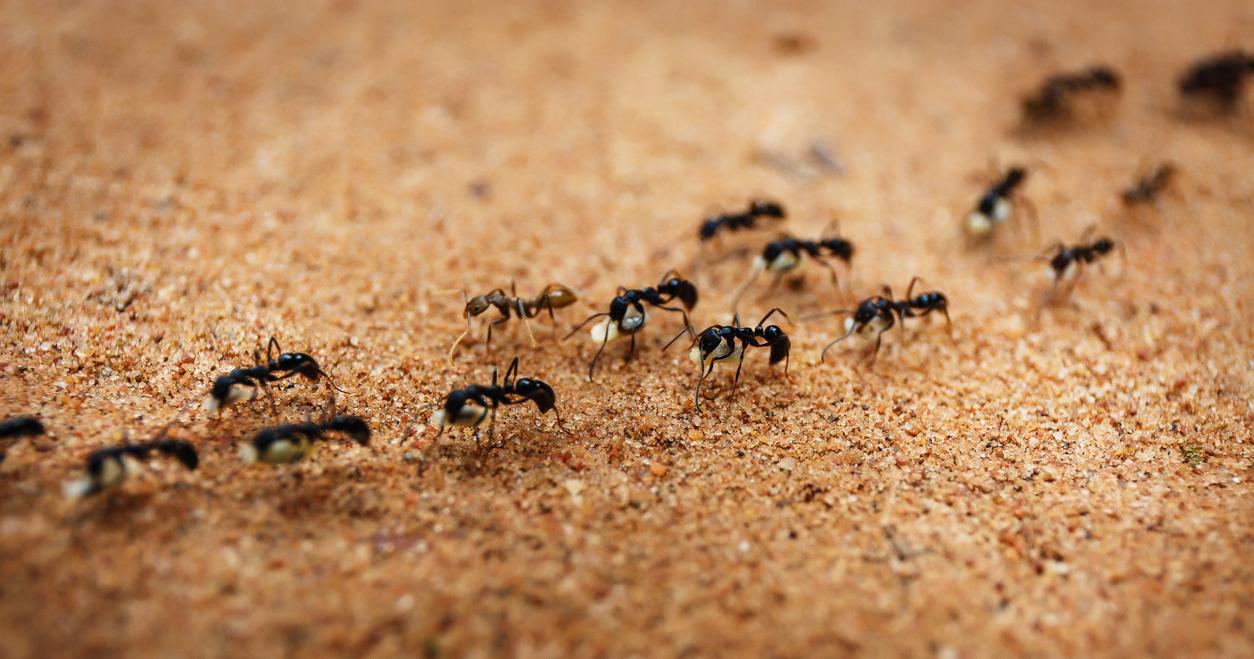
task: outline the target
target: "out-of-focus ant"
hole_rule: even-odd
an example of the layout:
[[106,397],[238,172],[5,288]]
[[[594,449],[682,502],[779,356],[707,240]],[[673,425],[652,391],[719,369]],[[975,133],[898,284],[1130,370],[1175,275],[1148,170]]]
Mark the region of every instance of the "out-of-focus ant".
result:
[[330,377],[310,354],[297,352],[289,353],[283,352],[276,338],[271,335],[267,348],[265,362],[261,359],[259,350],[254,350],[254,366],[234,369],[227,374],[216,378],[204,406],[206,410],[217,412],[238,402],[255,400],[263,389],[270,394],[270,384],[300,375],[313,382],[325,379],[329,387],[341,393],[345,393],[335,385]]
[[241,450],[242,457],[247,463],[288,464],[300,461],[312,453],[317,441],[323,440],[328,433],[342,433],[361,446],[368,445],[371,435],[369,425],[362,417],[347,415],[336,415],[333,398],[326,413],[319,421],[307,420],[302,423],[284,424],[260,430]]
[[167,438],[166,433],[171,426],[167,425],[150,441],[139,443],[127,442],[121,445],[96,450],[89,454],[86,461],[86,474],[82,479],[67,484],[65,490],[68,496],[75,498],[96,494],[118,486],[137,470],[136,462],[147,460],[154,452],[174,458],[190,470],[195,470],[199,463],[198,453],[195,447],[187,441]]
[[[595,324],[591,329],[591,340],[600,344],[589,366],[588,379],[592,381],[595,366],[607,343],[625,336],[630,337],[631,344],[625,360],[629,362],[634,353],[636,342],[636,333],[645,326],[648,318],[645,303],[659,309],[681,313],[686,333],[694,333],[687,314],[698,303],[698,292],[695,285],[672,270],[667,272],[657,286],[640,289],[619,288],[609,307],[609,311],[593,314],[572,329],[565,338],[569,338],[594,319],[605,317],[605,321]],[[665,306],[674,300],[679,300],[683,308]]]
[[1242,96],[1246,78],[1254,74],[1254,56],[1241,51],[1234,51],[1205,58],[1195,63],[1180,79],[1178,84],[1182,96],[1187,99],[1206,99],[1214,102],[1221,110],[1230,111],[1236,107]]
[[0,423],[0,463],[4,462],[8,449],[22,437],[31,437],[45,434],[45,429],[42,423],[36,418],[32,416],[13,416]]
[[763,218],[784,219],[787,215],[782,205],[775,201],[760,199],[754,199],[749,202],[748,208],[741,212],[726,213],[710,217],[704,220],[700,226],[698,234],[701,242],[708,242],[720,234],[755,228],[757,220]]
[[1108,66],[1098,65],[1084,71],[1054,75],[1046,79],[1037,91],[1023,100],[1022,106],[1025,122],[1032,124],[1064,120],[1075,114],[1075,97],[1082,93],[1101,93],[1106,96],[1118,94],[1121,84],[1119,75]]
[[[883,295],[877,295],[864,299],[853,311],[852,316],[846,318],[845,325],[846,333],[826,345],[820,354],[821,362],[825,359],[826,352],[835,345],[855,334],[866,340],[875,339],[875,346],[871,354],[872,364],[881,346],[882,334],[898,323],[904,327],[905,319],[926,316],[933,312],[941,312],[951,327],[952,323],[948,311],[948,298],[940,291],[929,291],[914,296],[913,289],[920,280],[916,275],[910,282],[904,299],[895,300],[891,288],[884,285]],[[815,315],[850,313],[848,309],[840,309]]]
[[839,287],[839,281],[836,269],[825,257],[833,257],[842,261],[848,266],[851,262],[855,249],[853,244],[845,238],[825,232],[819,240],[806,240],[788,236],[767,243],[759,256],[755,258],[749,276],[732,298],[732,310],[735,314],[740,299],[762,272],[767,271],[775,274],[770,289],[774,289],[785,275],[798,270],[810,259],[830,270],[834,286]]
[[1124,205],[1130,207],[1154,202],[1158,197],[1171,183],[1177,175],[1177,168],[1172,163],[1162,163],[1152,173],[1139,179],[1133,186],[1126,189],[1121,196]]
[[1081,238],[1081,243],[1069,246],[1058,241],[1046,249],[1044,255],[1040,259],[1047,262],[1054,275],[1054,288],[1056,289],[1059,283],[1070,274],[1074,272],[1067,290],[1067,294],[1073,288],[1083,267],[1095,262],[1114,251],[1117,247],[1122,250],[1122,245],[1107,237],[1099,237],[1089,243],[1088,238],[1094,231],[1094,227],[1088,227]]
[[442,407],[432,415],[430,422],[442,434],[445,428],[456,426],[474,428],[473,435],[477,449],[481,448],[479,441],[479,428],[487,422],[489,431],[489,441],[493,439],[495,416],[498,407],[533,401],[542,415],[552,410],[556,416],[559,429],[562,425],[560,413],[557,409],[555,393],[551,386],[540,380],[532,378],[516,378],[520,358],[514,357],[506,371],[502,382],[498,386],[497,369],[493,368],[491,385],[475,384],[449,392]]
[[547,310],[556,325],[555,309],[562,308],[575,303],[578,298],[572,290],[560,284],[552,283],[545,287],[539,294],[532,298],[520,297],[516,295],[515,287],[512,282],[509,294],[499,288],[486,294],[467,299],[463,312],[467,327],[455,340],[448,353],[450,363],[459,344],[471,329],[471,319],[495,307],[501,314],[499,318],[487,322],[488,327],[486,343],[490,345],[494,326],[507,322],[515,314],[523,321],[534,347],[536,343],[529,320],[538,316],[543,311]]
[[982,239],[990,236],[994,229],[1011,218],[1016,203],[1021,203],[1027,208],[1032,219],[1034,229],[1038,228],[1036,208],[1027,197],[1019,192],[1026,178],[1026,169],[1017,166],[1009,169],[1002,178],[990,187],[980,198],[975,207],[968,215],[964,226],[969,236],[976,239]]
[[732,397],[734,397],[744,359],[745,349],[749,347],[770,347],[769,363],[773,365],[785,361],[785,374],[787,374],[791,344],[790,337],[777,325],[765,326],[766,321],[776,312],[787,319],[787,314],[778,308],[773,308],[753,327],[741,326],[738,313],[734,318],[732,325],[716,325],[708,327],[695,337],[689,356],[698,366],[698,378],[695,391],[695,409],[700,412],[700,392],[703,381],[711,373],[718,362],[737,359],[737,367],[733,382]]

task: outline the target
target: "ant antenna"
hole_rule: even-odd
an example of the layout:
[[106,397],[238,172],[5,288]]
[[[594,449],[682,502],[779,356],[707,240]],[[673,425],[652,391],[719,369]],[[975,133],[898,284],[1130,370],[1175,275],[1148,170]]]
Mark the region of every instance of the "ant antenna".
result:
[[[450,365],[452,365],[455,351],[459,344],[470,331],[471,327],[471,321],[470,314],[464,311],[464,315],[466,319],[466,328],[455,340],[448,353],[448,360]],[[468,294],[466,290],[462,288],[462,292],[465,303],[468,305]]]
[[820,353],[820,362],[824,361],[826,352],[832,347],[838,343],[846,339],[853,334],[857,327],[855,323],[845,334],[829,343]]
[[749,276],[732,298],[732,310],[735,311],[742,296],[754,282],[765,268],[767,264],[762,260],[756,260]]

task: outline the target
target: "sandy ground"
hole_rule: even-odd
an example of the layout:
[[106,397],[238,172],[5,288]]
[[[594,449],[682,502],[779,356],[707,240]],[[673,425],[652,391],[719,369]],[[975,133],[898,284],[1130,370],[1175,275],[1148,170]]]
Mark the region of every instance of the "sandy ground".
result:
[[[0,378],[0,414],[37,413],[52,433],[12,448],[0,474],[0,656],[614,656],[734,655],[1093,656],[1254,655],[1254,445],[1251,438],[1254,119],[1182,120],[1173,80],[1194,57],[1237,45],[1254,23],[1249,2],[776,3],[771,10],[749,3],[369,3],[0,2]],[[606,306],[616,287],[652,285],[668,267],[690,268],[699,218],[759,193],[787,202],[790,231],[813,236],[834,216],[858,249],[847,284],[858,298],[919,275],[952,299],[953,341],[936,321],[889,334],[873,369],[844,344],[820,366],[817,351],[840,330],[838,319],[783,325],[795,339],[789,375],[751,353],[733,402],[728,371],[717,371],[700,415],[692,412],[693,367],[681,350],[659,351],[678,321],[655,315],[631,365],[611,346],[593,385],[583,375],[594,348],[585,337],[556,344],[545,319],[534,349],[519,326],[465,343],[453,367],[443,357],[460,326],[461,291],[565,282],[585,299],[560,313],[563,328]],[[308,463],[276,468],[243,465],[236,444],[264,425],[320,413],[329,391],[298,382],[277,390],[278,412],[259,402],[214,419],[198,408],[214,376],[242,364],[269,334],[320,359],[353,394],[338,401],[376,428],[368,449],[333,441]],[[568,432],[522,405],[500,415],[497,449],[479,454],[462,431],[437,437],[424,421],[450,388],[487,378],[517,353],[527,374],[553,384]],[[1097,62],[1119,68],[1128,83],[1111,121],[1033,137],[1015,134],[1019,97],[1046,74]],[[202,449],[202,468],[192,474],[160,461],[112,496],[70,503],[60,493],[90,449],[150,434],[171,420]],[[966,248],[956,228],[997,162],[1029,166],[1028,194],[1041,212],[1041,240],[1012,229],[984,248]],[[1070,300],[1032,317],[1048,271],[1025,257],[1094,223],[1127,245],[1127,263],[1087,272]],[[802,284],[746,299],[746,318],[778,303],[795,316],[844,304],[818,268]],[[1154,208],[1128,215],[1116,195],[1135,175],[1164,158],[1180,164],[1180,184]],[[697,325],[722,321],[748,259],[735,257],[701,269]],[[844,173],[827,170],[805,154],[817,142],[834,152]]]

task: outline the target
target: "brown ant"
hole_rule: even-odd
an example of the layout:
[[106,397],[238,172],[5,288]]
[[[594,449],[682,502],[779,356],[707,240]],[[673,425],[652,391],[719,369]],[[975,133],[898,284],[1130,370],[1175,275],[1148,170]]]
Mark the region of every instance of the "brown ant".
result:
[[153,440],[140,443],[127,442],[121,445],[96,450],[89,454],[86,461],[86,474],[84,478],[67,484],[65,490],[68,496],[75,498],[92,495],[119,486],[135,471],[134,461],[145,461],[154,452],[175,458],[189,470],[195,470],[199,463],[198,453],[192,444],[183,440],[165,438],[171,424],[163,428]]
[[1098,65],[1084,71],[1054,75],[1046,79],[1037,91],[1023,100],[1022,107],[1025,123],[1039,123],[1062,120],[1074,115],[1073,98],[1083,92],[1104,92],[1115,94],[1119,92],[1121,84],[1119,75],[1108,66]]
[[511,362],[500,385],[497,384],[497,368],[493,368],[491,385],[473,384],[464,388],[455,390],[448,394],[442,407],[433,414],[430,421],[431,425],[440,428],[439,435],[446,427],[457,426],[474,428],[473,437],[479,449],[479,428],[487,421],[489,429],[489,440],[493,438],[496,411],[499,406],[523,403],[533,401],[541,414],[553,411],[557,418],[558,427],[562,428],[561,416],[556,407],[555,393],[551,386],[540,380],[532,378],[516,378],[520,358],[516,356]]
[[[509,321],[514,313],[523,321],[534,347],[536,343],[529,321],[539,315],[542,311],[547,310],[552,320],[556,323],[555,309],[565,307],[575,303],[578,299],[575,293],[565,286],[554,283],[548,285],[537,295],[531,299],[517,296],[514,284],[511,282],[510,294],[506,294],[504,290],[499,288],[486,294],[467,299],[463,313],[466,323],[466,328],[455,340],[448,353],[449,362],[452,363],[455,351],[462,339],[471,331],[471,319],[494,307],[500,312],[501,316],[487,323],[488,328],[486,342],[490,346],[494,326]],[[464,298],[467,292],[463,291]]]
[[1017,166],[1009,168],[1001,179],[990,187],[979,199],[974,209],[966,218],[965,228],[969,236],[979,239],[989,237],[994,229],[1010,219],[1016,202],[1022,203],[1028,210],[1035,229],[1038,222],[1036,208],[1027,197],[1019,193],[1026,178],[1026,169]]
[[754,260],[749,277],[735,294],[732,300],[732,310],[734,314],[740,299],[763,271],[772,272],[775,276],[770,287],[772,291],[785,275],[802,267],[808,258],[813,260],[829,270],[835,287],[839,288],[839,281],[835,267],[823,257],[828,256],[835,257],[849,266],[855,250],[853,243],[838,235],[830,234],[825,230],[819,240],[806,240],[788,236],[767,243],[758,257]]
[[1121,196],[1124,205],[1129,207],[1153,202],[1171,183],[1177,175],[1177,168],[1171,163],[1162,163],[1152,173],[1140,179],[1131,187],[1125,190]]
[[1184,98],[1210,99],[1215,102],[1221,110],[1232,111],[1241,99],[1246,77],[1254,74],[1254,56],[1240,51],[1234,51],[1205,58],[1195,63],[1180,79],[1178,84],[1180,92]]
[[[593,314],[572,329],[564,339],[573,335],[588,323],[597,318],[606,317],[605,321],[595,324],[591,330],[591,339],[600,345],[589,366],[588,378],[591,383],[596,363],[608,342],[626,336],[630,337],[631,345],[624,361],[630,361],[634,353],[636,342],[636,333],[646,325],[648,316],[644,302],[659,309],[681,313],[685,333],[695,333],[689,321],[688,312],[694,308],[698,301],[698,290],[693,283],[672,270],[667,272],[657,286],[640,289],[627,289],[619,286],[617,294],[610,303],[609,311]],[[677,298],[684,308],[665,306]],[[679,335],[667,343],[667,347],[677,339]]]
[[[894,301],[891,286],[884,286],[882,295],[876,295],[865,299],[852,311],[853,315],[845,320],[846,333],[826,345],[820,354],[820,360],[824,361],[827,350],[854,334],[868,340],[873,336],[875,340],[875,346],[871,354],[872,364],[881,346],[883,333],[899,323],[904,329],[905,319],[926,316],[935,311],[942,313],[951,328],[952,322],[948,313],[948,298],[939,291],[925,292],[915,296],[912,289],[921,280],[917,275],[911,279],[904,299]],[[808,318],[831,314],[850,313],[846,308],[813,315]]]
[[4,442],[4,447],[0,451],[0,463],[3,463],[7,455],[7,451],[10,446],[22,437],[31,437],[45,434],[45,429],[42,423],[36,418],[32,416],[13,416],[0,423],[0,442]]
[[737,367],[733,382],[732,397],[734,397],[744,359],[745,349],[749,347],[770,347],[769,363],[773,365],[785,361],[785,374],[787,374],[791,343],[786,333],[777,325],[764,326],[766,322],[775,312],[787,319],[787,314],[778,308],[772,308],[753,328],[741,326],[738,313],[734,318],[732,325],[716,325],[708,327],[695,337],[690,353],[691,360],[698,365],[698,379],[695,392],[695,405],[698,413],[700,409],[700,392],[703,381],[712,371],[716,363],[737,358]]

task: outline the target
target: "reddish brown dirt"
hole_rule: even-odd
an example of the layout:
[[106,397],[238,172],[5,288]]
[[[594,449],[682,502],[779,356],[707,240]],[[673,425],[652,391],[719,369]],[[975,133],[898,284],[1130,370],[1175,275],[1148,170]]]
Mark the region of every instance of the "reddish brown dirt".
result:
[[[1229,119],[1182,119],[1173,80],[1193,58],[1236,43],[1254,21],[1249,2],[809,3],[363,3],[13,2],[0,4],[0,414],[38,413],[52,434],[13,446],[0,474],[0,656],[555,655],[1249,656],[1254,653],[1254,448],[1251,427],[1254,124],[1249,110]],[[443,356],[460,327],[460,291],[566,282],[587,300],[562,312],[563,327],[606,305],[617,285],[643,286],[692,258],[696,221],[757,193],[786,201],[791,231],[813,235],[834,216],[858,247],[848,284],[858,297],[921,275],[952,298],[953,341],[936,321],[889,334],[873,369],[848,345],[819,365],[817,351],[840,330],[835,319],[785,325],[796,341],[789,375],[751,353],[734,402],[727,370],[717,372],[700,415],[692,411],[693,368],[682,351],[659,352],[678,321],[656,315],[631,365],[614,345],[589,385],[587,339],[554,344],[545,319],[534,350],[519,327],[505,328],[490,351],[473,339],[450,368]],[[368,449],[333,441],[303,465],[246,468],[235,445],[263,425],[319,413],[327,392],[301,383],[277,390],[278,414],[257,402],[214,420],[198,408],[213,376],[250,362],[253,347],[270,335],[319,357],[353,393],[338,400],[377,430]],[[501,414],[501,448],[479,455],[461,431],[438,438],[424,421],[451,387],[485,379],[516,352],[526,373],[553,383],[568,432],[520,405]],[[1037,136],[1016,135],[1017,98],[1046,74],[1101,61],[1120,69],[1128,83],[1110,121]],[[148,434],[173,419],[202,450],[202,468],[190,474],[160,462],[110,496],[71,503],[60,494],[91,449]],[[990,174],[989,161],[1030,167],[1027,192],[1041,212],[1041,241],[1012,230],[985,248],[965,248],[956,227]],[[1071,299],[1032,318],[1048,272],[1027,256],[1094,223],[1127,245],[1127,263],[1087,272]],[[1124,214],[1116,195],[1138,172],[1165,158],[1180,164],[1180,183],[1154,210]],[[721,321],[746,262],[736,258],[701,271],[697,324]],[[803,285],[745,303],[747,317],[777,303],[795,316],[841,304],[820,271]],[[830,146],[845,173],[826,172],[804,155],[813,142]]]

